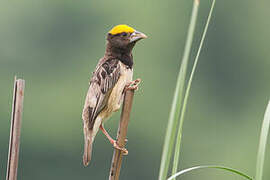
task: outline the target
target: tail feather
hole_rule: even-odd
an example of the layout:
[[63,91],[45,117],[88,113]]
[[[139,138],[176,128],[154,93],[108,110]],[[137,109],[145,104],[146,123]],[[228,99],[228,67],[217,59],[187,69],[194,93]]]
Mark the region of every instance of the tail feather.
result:
[[101,118],[98,116],[95,120],[95,122],[92,130],[90,130],[88,129],[88,125],[86,122],[84,125],[84,137],[85,141],[84,144],[84,149],[83,162],[84,166],[88,166],[91,160],[92,150],[92,145],[95,137],[99,129],[100,125],[102,122],[102,118]]
[[92,144],[91,139],[90,141],[87,137],[85,140],[84,148],[83,163],[85,167],[88,166],[89,162],[90,163],[92,152]]

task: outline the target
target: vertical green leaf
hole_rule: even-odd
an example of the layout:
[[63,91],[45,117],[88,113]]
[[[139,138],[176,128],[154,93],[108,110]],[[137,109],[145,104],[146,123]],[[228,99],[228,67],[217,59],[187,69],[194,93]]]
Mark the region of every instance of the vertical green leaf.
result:
[[204,41],[208,28],[212,15],[215,3],[215,0],[213,0],[212,3],[211,8],[209,12],[208,18],[206,22],[206,23],[201,40],[199,46],[195,59],[192,69],[191,73],[187,86],[183,102],[183,106],[181,110],[180,121],[178,131],[175,148],[174,160],[173,165],[172,174],[174,174],[177,172],[179,160],[181,145],[182,133],[183,125],[186,109],[188,99],[190,91],[191,85],[193,78],[197,65],[200,54]]
[[182,103],[182,99],[184,92],[184,87],[185,81],[188,62],[191,46],[192,44],[194,31],[196,23],[198,9],[199,5],[199,1],[198,0],[194,0],[193,8],[189,27],[185,47],[184,53],[177,80],[176,88],[175,91],[172,105],[166,132],[165,139],[163,147],[163,151],[161,160],[159,176],[159,180],[165,180],[167,177],[170,161],[175,140],[177,123],[180,115],[180,112]]
[[270,100],[266,109],[262,126],[261,131],[259,144],[257,158],[256,173],[255,180],[262,180],[263,174],[263,170],[265,155],[267,140],[268,135],[269,131],[270,121]]

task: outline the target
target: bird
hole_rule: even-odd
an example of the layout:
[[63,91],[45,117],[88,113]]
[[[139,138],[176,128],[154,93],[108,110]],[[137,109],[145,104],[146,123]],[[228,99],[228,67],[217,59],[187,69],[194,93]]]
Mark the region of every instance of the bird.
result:
[[104,56],[99,61],[91,77],[82,113],[84,137],[84,144],[83,165],[87,167],[90,162],[92,154],[92,148],[95,137],[99,129],[103,132],[113,146],[113,147],[122,151],[124,155],[129,152],[124,148],[119,147],[116,141],[107,132],[104,127],[104,122],[111,117],[112,114],[120,109],[123,99],[125,91],[129,89],[138,90],[138,85],[141,81],[140,79],[132,80],[133,76],[133,57],[132,52],[133,48],[138,41],[148,37],[144,34],[125,24],[121,24],[113,27],[106,35],[106,47]]

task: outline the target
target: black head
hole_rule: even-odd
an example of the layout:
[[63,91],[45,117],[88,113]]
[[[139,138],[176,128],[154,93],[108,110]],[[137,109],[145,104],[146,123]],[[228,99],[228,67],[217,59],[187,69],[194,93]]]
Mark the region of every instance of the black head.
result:
[[133,47],[137,41],[147,38],[148,37],[144,34],[126,25],[118,25],[116,26],[110,30],[107,36],[107,40],[113,48],[125,49],[129,49]]

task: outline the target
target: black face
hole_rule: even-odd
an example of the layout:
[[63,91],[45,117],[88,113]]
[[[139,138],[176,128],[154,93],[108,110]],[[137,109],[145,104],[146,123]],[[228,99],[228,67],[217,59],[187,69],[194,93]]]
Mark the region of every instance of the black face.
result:
[[118,33],[120,34],[113,35],[109,33],[107,36],[107,39],[112,46],[118,48],[124,49],[130,46],[131,45],[130,40],[131,33],[128,33],[124,32],[122,33]]

